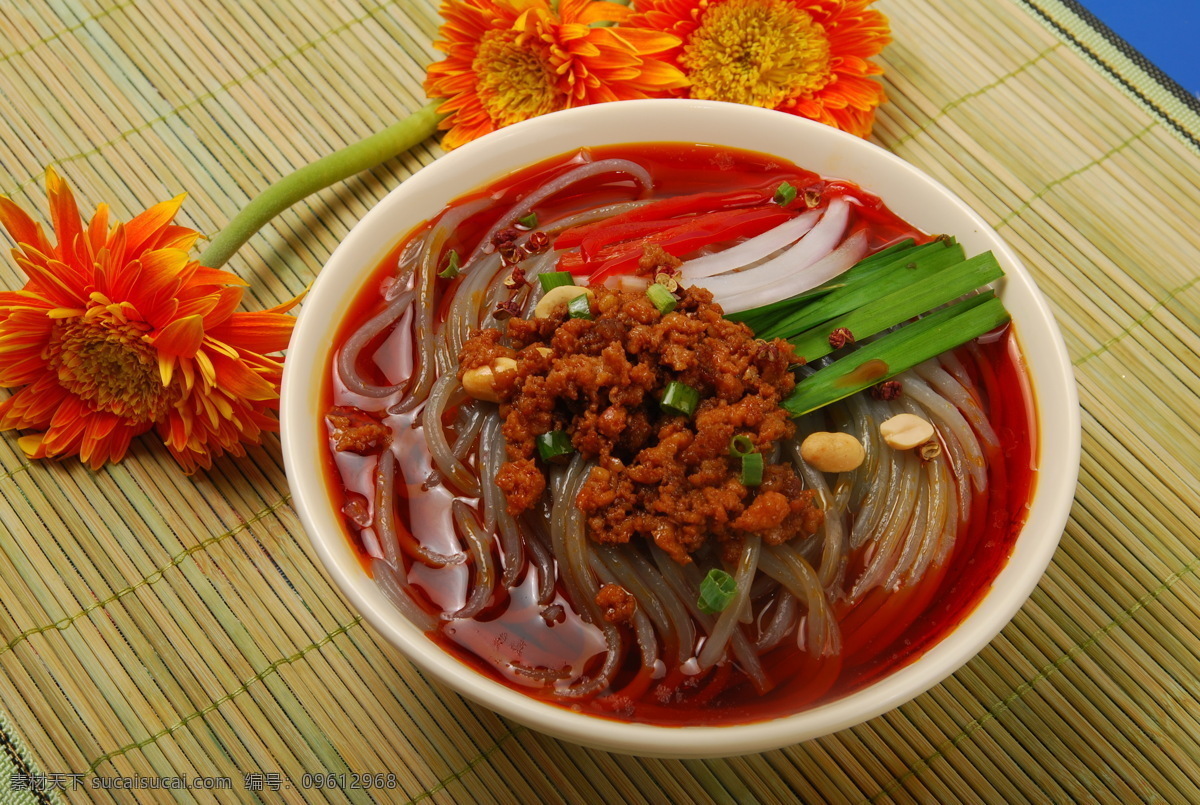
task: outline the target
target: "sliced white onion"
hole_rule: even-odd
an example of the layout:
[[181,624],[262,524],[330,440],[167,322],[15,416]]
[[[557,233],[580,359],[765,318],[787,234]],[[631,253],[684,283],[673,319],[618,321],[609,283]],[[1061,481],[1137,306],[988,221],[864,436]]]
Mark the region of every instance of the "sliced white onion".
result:
[[[821,218],[809,232],[792,246],[773,258],[745,271],[708,278],[696,283],[709,289],[717,301],[724,305],[737,294],[760,288],[777,289],[832,252],[842,239],[849,217],[849,203],[839,197],[832,200]],[[730,312],[732,308],[726,307],[726,312]]]
[[625,291],[645,291],[649,286],[650,282],[649,278],[641,276],[622,274],[610,276],[603,281],[604,287],[614,290]]
[[763,284],[759,284],[725,297],[714,296],[714,300],[722,305],[726,312],[739,312],[808,291],[846,271],[865,256],[867,249],[867,234],[860,228],[833,251],[804,270],[798,270],[788,276]]
[[766,232],[727,249],[683,262],[681,267],[682,277],[687,280],[712,276],[753,264],[794,243],[809,232],[821,216],[821,210],[811,210],[787,221]]

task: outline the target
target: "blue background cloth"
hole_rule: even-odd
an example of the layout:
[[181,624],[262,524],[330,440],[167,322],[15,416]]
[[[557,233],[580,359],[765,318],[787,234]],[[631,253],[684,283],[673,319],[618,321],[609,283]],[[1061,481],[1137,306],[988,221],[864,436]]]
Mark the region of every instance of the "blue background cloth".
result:
[[1080,0],[1083,6],[1192,95],[1200,95],[1200,0]]

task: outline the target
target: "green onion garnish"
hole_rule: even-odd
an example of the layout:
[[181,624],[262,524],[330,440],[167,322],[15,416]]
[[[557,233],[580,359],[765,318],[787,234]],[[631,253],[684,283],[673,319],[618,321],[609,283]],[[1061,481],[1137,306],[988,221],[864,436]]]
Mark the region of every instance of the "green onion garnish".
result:
[[538,221],[538,217],[536,213],[532,212],[527,215],[518,219],[518,223],[523,227],[527,229],[532,229],[537,226]]
[[729,446],[729,453],[735,457],[741,457],[755,452],[755,446],[752,439],[747,434],[739,434],[732,437]]
[[567,304],[568,314],[570,318],[583,319],[593,319],[590,303],[590,297],[586,294],[581,294],[571,299]]
[[671,413],[689,417],[693,414],[699,402],[699,392],[688,384],[678,381],[670,381],[665,388],[660,403],[661,408]]
[[737,588],[737,583],[734,577],[722,569],[715,568],[710,570],[701,583],[697,603],[697,607],[706,614],[714,614],[722,612],[729,606],[736,594]]
[[745,434],[739,434],[732,437],[728,448],[731,456],[741,459],[741,483],[746,486],[760,486],[762,481],[764,466],[764,460],[762,455],[756,451],[755,446],[751,438]]
[[787,182],[783,182],[775,191],[773,201],[781,206],[786,206],[796,199],[797,193],[797,189]]
[[657,283],[653,283],[647,288],[646,295],[663,315],[669,313],[675,309],[678,304],[678,300],[664,285]]
[[550,272],[537,275],[544,293],[556,287],[570,285],[574,285],[574,277],[568,272]]
[[454,250],[450,250],[448,254],[448,260],[447,265],[443,270],[439,272],[439,276],[446,279],[452,279],[458,276],[460,267],[458,253]]
[[543,461],[550,462],[558,461],[574,452],[574,447],[567,433],[560,430],[554,430],[537,436],[535,441],[539,454]]
[[761,453],[752,453],[741,456],[742,466],[740,480],[743,485],[748,486],[758,486],[762,484],[764,467],[764,459]]

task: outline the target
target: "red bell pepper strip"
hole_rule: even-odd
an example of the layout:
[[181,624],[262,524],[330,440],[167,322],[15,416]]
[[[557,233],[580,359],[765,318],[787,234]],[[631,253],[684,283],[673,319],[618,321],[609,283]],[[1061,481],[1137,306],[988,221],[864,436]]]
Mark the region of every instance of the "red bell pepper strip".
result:
[[692,219],[658,219],[623,223],[601,228],[585,236],[580,244],[580,250],[585,259],[590,259],[604,249],[636,239],[647,237],[672,228]]
[[[589,283],[601,282],[607,277],[631,271],[637,266],[647,244],[656,243],[673,256],[682,257],[703,247],[739,238],[754,237],[775,227],[794,216],[794,212],[773,205],[740,211],[713,213],[688,219],[678,225],[635,241],[622,244],[615,248],[604,250],[593,260],[584,260],[579,269],[590,272]],[[560,259],[560,270],[568,270],[561,259]]]
[[[744,215],[747,211],[724,212],[720,211],[675,219],[631,222],[599,230],[584,239],[579,250],[566,252],[559,259],[560,270],[571,270],[575,273],[585,273],[594,267],[614,257],[634,252],[640,254],[645,244],[658,242],[677,233],[704,230],[716,224],[727,224],[734,220],[731,215]],[[766,209],[781,212],[778,207],[759,207],[754,210]]]
[[599,231],[629,223],[675,218],[719,211],[757,206],[771,201],[778,186],[785,181],[801,190],[796,201],[788,207],[803,207],[803,189],[823,184],[816,174],[804,172],[793,175],[776,175],[760,184],[725,192],[709,191],[665,198],[635,208],[607,219],[573,227],[562,232],[555,241],[553,247],[557,250],[569,249],[582,244],[585,238]]

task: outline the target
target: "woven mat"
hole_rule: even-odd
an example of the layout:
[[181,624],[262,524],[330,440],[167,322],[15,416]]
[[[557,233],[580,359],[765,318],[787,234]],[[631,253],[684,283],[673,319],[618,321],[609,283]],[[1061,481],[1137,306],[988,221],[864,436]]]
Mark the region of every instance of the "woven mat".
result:
[[[886,53],[888,104],[881,112],[875,139],[952,187],[1009,238],[1052,302],[1075,364],[1083,404],[1084,448],[1080,487],[1060,551],[1031,600],[997,639],[944,684],[887,715],[832,736],[761,755],[702,762],[648,760],[589,751],[536,734],[431,685],[351,611],[325,578],[291,507],[277,440],[189,479],[152,440],[139,441],[124,464],[95,474],[73,462],[29,464],[10,435],[0,438],[0,740],[0,801],[63,801],[472,802],[837,802],[1200,801],[1200,584],[1197,580],[1200,306],[1200,247],[1195,108],[1155,98],[1156,80],[1090,34],[1070,5],[1043,0],[882,0],[896,37]],[[121,219],[186,189],[185,223],[212,233],[255,193],[292,169],[381,128],[425,102],[419,86],[439,20],[432,0],[371,3],[364,0],[35,0],[0,3],[0,190],[28,209],[45,210],[42,170],[54,164],[88,207],[106,200]],[[229,264],[251,283],[248,307],[267,306],[301,291],[351,224],[390,189],[441,152],[431,144],[290,209]],[[118,777],[194,778],[227,778],[228,791],[167,793],[100,789]],[[391,790],[314,787],[313,774],[391,773]],[[4,260],[0,288],[20,287],[19,274]]]

